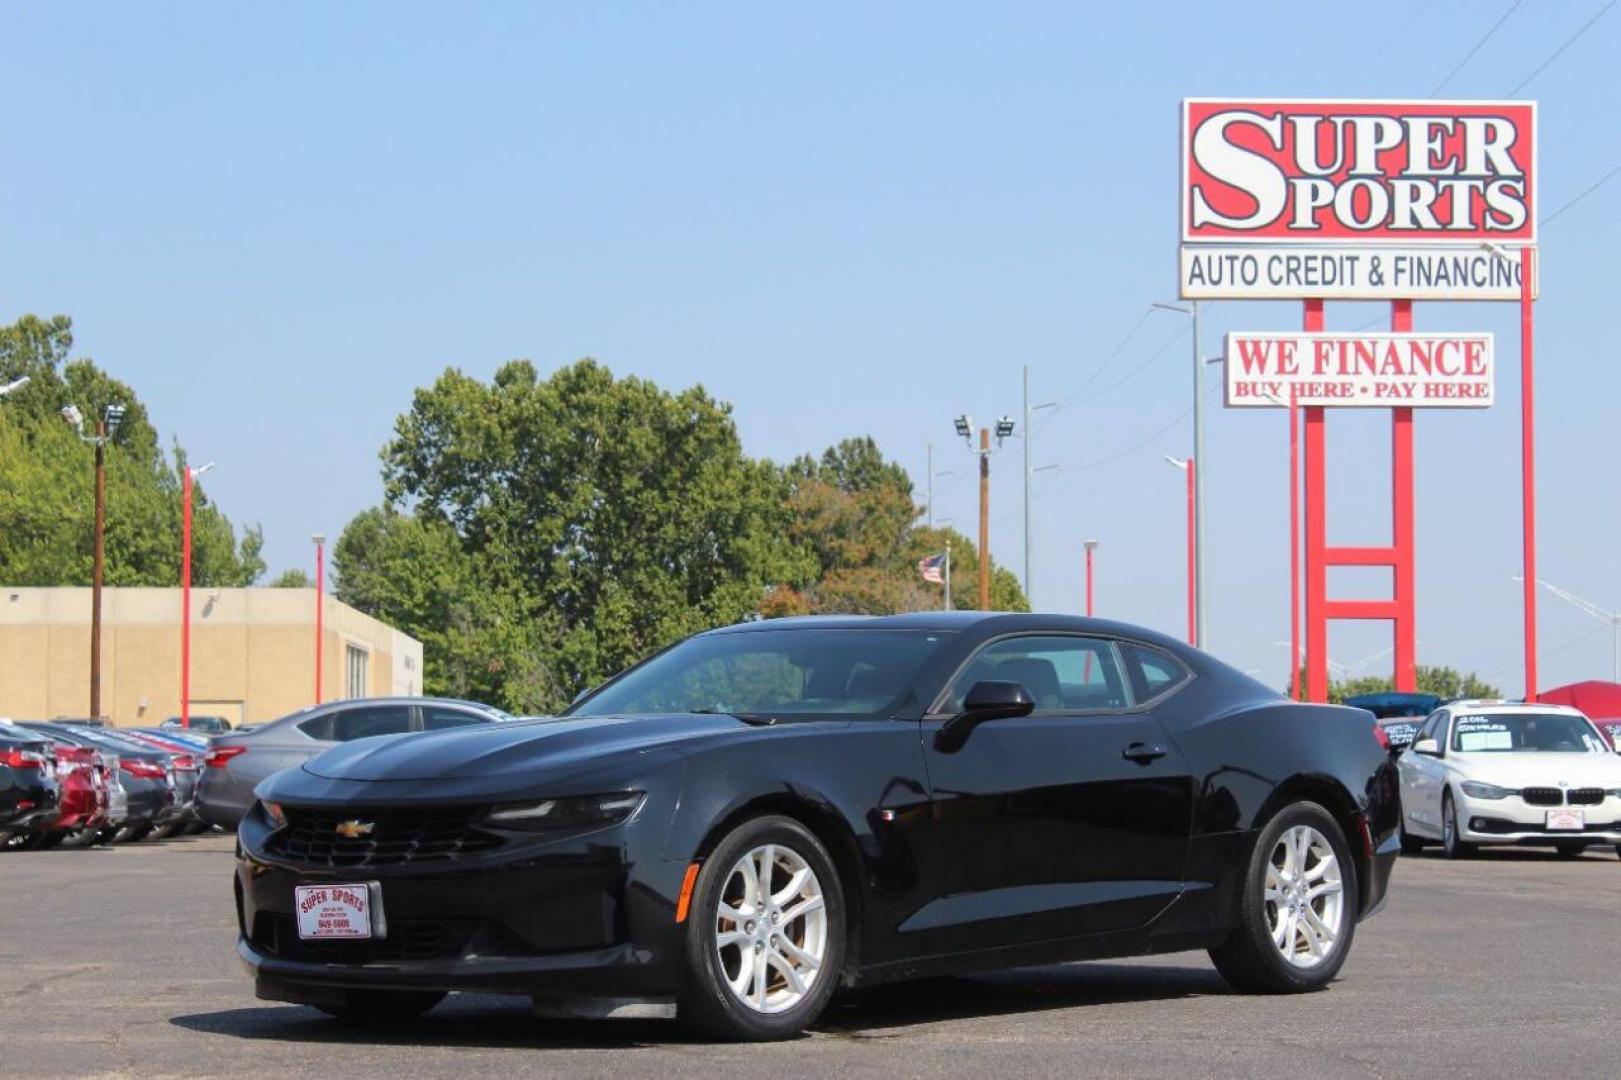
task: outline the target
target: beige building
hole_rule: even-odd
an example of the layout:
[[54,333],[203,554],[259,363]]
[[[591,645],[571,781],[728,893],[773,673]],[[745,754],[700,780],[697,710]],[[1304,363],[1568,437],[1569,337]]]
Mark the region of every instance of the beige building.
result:
[[[312,589],[192,588],[190,709],[197,715],[222,715],[233,723],[267,721],[314,703],[316,592]],[[24,720],[87,716],[89,709],[91,589],[0,587],[0,715]],[[181,594],[179,588],[103,588],[101,694],[102,712],[119,725],[156,724],[180,712]],[[322,701],[348,697],[420,694],[423,648],[418,641],[326,595],[322,618]]]

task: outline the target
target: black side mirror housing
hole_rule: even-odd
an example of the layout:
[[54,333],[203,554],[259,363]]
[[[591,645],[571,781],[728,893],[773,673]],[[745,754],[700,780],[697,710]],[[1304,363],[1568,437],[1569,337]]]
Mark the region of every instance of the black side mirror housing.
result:
[[965,698],[962,711],[945,722],[935,735],[934,744],[938,752],[953,753],[961,748],[978,725],[991,720],[1027,716],[1034,710],[1034,700],[1021,683],[991,680],[978,682],[971,687]]

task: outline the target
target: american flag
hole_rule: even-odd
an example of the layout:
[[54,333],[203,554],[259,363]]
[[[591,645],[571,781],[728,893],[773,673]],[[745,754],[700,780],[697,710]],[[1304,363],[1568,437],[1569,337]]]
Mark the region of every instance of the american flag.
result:
[[926,581],[934,583],[943,583],[943,571],[947,557],[945,553],[920,559],[917,565],[922,578]]

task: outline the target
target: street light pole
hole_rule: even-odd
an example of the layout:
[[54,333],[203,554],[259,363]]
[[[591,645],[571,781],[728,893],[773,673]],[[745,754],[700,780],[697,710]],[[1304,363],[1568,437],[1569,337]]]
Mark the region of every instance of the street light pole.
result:
[[315,616],[314,701],[318,706],[322,701],[323,618],[324,582],[324,534],[315,534],[312,539],[316,546],[315,605]]
[[1196,545],[1196,487],[1197,463],[1195,458],[1181,459],[1166,454],[1165,461],[1186,473],[1187,521],[1186,525],[1187,539],[1187,599],[1188,637],[1189,644],[1197,647],[1199,643],[1196,610],[1197,582],[1197,568],[1195,559]]
[[1031,596],[1031,471],[1030,448],[1031,440],[1029,380],[1029,365],[1024,365],[1022,369],[1023,381],[1022,447],[1023,451],[1023,585],[1027,601]]
[[1186,315],[1191,317],[1193,373],[1193,423],[1194,431],[1192,459],[1199,463],[1194,483],[1194,544],[1195,635],[1200,646],[1208,649],[1205,573],[1206,568],[1204,535],[1205,511],[1204,388],[1204,359],[1201,354],[1200,305],[1196,299],[1185,306],[1168,303],[1152,303],[1149,307]]
[[990,610],[989,581],[990,577],[989,534],[989,479],[990,433],[988,428],[981,428],[979,444],[979,552],[978,605],[980,610]]
[[182,561],[181,574],[182,598],[181,680],[180,693],[181,727],[189,729],[190,671],[190,650],[192,539],[193,495],[195,479],[213,467],[212,461],[196,469],[184,465],[182,475],[183,528],[182,535]]
[[1094,605],[1094,553],[1099,546],[1099,541],[1094,539],[1088,539],[1084,541],[1085,556],[1085,613],[1088,618],[1093,617]]
[[104,573],[105,495],[105,445],[107,434],[106,421],[102,419],[97,421],[94,445],[94,522],[90,686],[90,719],[100,719],[102,591]]

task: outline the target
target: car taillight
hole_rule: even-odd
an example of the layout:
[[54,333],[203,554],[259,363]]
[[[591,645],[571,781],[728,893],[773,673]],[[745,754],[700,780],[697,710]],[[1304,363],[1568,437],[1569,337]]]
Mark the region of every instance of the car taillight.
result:
[[120,759],[120,768],[127,772],[132,776],[149,779],[164,779],[166,774],[163,768],[150,762],[139,759]]
[[32,768],[43,768],[47,763],[47,756],[36,751],[12,748],[0,755],[0,762],[13,768],[23,769]]
[[205,766],[213,768],[225,767],[231,759],[245,752],[249,748],[242,746],[226,746],[208,750],[205,760]]
[[1375,738],[1383,750],[1389,752],[1391,745],[1391,741],[1389,736],[1382,726],[1376,723],[1373,729]]

